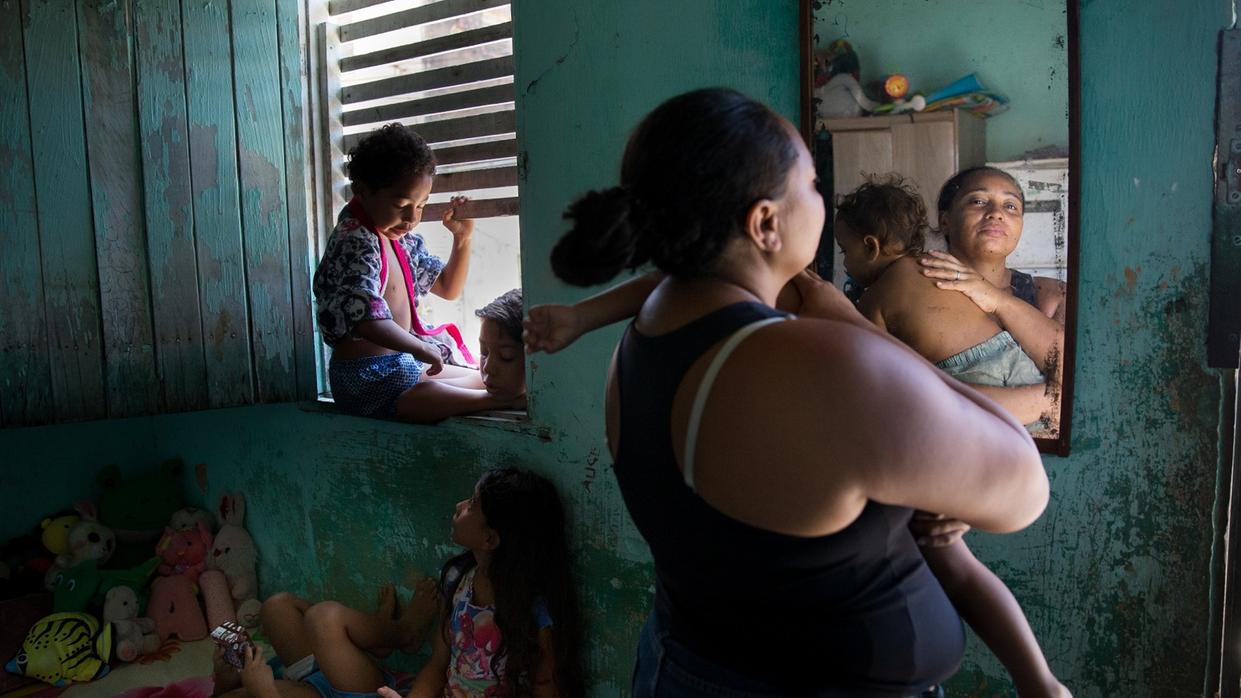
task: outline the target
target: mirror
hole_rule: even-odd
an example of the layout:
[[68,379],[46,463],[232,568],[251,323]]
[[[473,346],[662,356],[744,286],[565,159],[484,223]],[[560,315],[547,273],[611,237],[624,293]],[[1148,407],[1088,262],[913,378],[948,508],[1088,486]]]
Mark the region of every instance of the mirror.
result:
[[[816,263],[820,274],[845,290],[873,320],[898,316],[905,320],[886,328],[947,370],[978,369],[959,376],[976,385],[989,381],[999,387],[1027,386],[998,400],[1003,404],[1024,400],[1026,413],[1042,415],[1027,423],[1041,450],[1067,456],[1069,445],[1077,271],[1078,92],[1076,3],[1047,0],[979,4],[976,0],[801,0],[802,128],[813,153],[829,214]],[[885,180],[895,173],[925,205],[929,227],[922,249],[952,252],[956,262],[944,261],[942,281],[959,289],[938,288],[929,276],[898,284],[899,273],[880,281],[889,269],[921,270],[916,254],[906,253],[905,267],[892,267],[891,249],[870,253],[854,212],[867,206],[860,200],[845,204],[846,215],[836,222],[842,198],[870,179]],[[954,173],[984,164],[1012,176],[970,175],[943,218],[937,210],[940,190]],[[983,234],[984,207],[1005,213],[993,245],[970,241]],[[1004,182],[1015,182],[1024,198],[1019,207],[1004,203]],[[845,267],[846,247],[862,240],[850,269],[865,279],[853,279]],[[1034,363],[1032,374],[1019,366],[1026,359]],[[1064,329],[1063,341],[1054,340],[1058,323]],[[1012,298],[1026,298],[1026,307],[1008,303]],[[972,220],[969,205],[981,211]],[[953,283],[960,272],[967,284]],[[1031,307],[1043,315],[1023,315]],[[961,298],[980,297],[962,306]]]

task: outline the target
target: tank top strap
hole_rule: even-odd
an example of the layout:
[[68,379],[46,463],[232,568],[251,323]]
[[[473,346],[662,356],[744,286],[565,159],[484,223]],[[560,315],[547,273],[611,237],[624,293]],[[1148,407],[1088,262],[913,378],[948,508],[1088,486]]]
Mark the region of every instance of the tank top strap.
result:
[[682,471],[684,482],[691,490],[696,491],[694,483],[694,467],[697,437],[703,412],[713,384],[725,361],[742,342],[756,331],[764,327],[788,319],[782,315],[754,321],[740,328],[731,335],[712,359],[697,389],[692,406],[687,427],[684,457]]

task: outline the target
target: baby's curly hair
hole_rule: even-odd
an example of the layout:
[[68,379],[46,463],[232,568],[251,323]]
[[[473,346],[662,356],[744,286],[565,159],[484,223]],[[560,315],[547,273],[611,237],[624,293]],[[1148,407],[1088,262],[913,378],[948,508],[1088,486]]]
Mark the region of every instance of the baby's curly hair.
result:
[[351,181],[363,183],[372,190],[382,189],[409,175],[433,175],[436,167],[435,156],[422,137],[401,123],[390,123],[368,134],[350,150],[347,173]]
[[873,235],[878,239],[885,253],[919,253],[925,250],[926,234],[929,228],[925,203],[914,187],[898,174],[890,174],[884,177],[868,176],[866,182],[842,198],[837,206],[837,216],[860,235]]

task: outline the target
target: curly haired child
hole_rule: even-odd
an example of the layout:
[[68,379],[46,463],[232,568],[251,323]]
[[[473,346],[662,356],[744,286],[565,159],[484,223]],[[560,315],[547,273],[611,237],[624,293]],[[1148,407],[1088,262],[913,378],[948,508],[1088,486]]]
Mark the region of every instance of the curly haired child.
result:
[[456,326],[424,327],[418,316],[419,299],[429,292],[450,300],[459,296],[467,279],[473,221],[458,218],[465,197],[454,197],[441,219],[454,241],[447,263],[430,253],[421,235],[414,232],[430,194],[436,163],[433,153],[419,134],[396,122],[372,132],[352,149],[347,167],[354,196],[342,210],[313,278],[320,332],[332,351],[329,373],[333,399],[348,414],[424,422],[436,421],[447,415],[524,406],[524,397],[499,400],[487,391],[476,369],[451,364],[458,352],[466,364],[473,362]]

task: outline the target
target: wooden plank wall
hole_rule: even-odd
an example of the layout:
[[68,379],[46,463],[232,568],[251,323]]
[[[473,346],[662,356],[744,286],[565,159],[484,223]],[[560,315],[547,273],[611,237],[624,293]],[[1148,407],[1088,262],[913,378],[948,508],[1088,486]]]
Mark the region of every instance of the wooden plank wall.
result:
[[312,398],[316,392],[315,351],[309,285],[313,245],[309,231],[302,14],[297,0],[0,0],[0,163],[0,349],[0,426],[8,427]]

